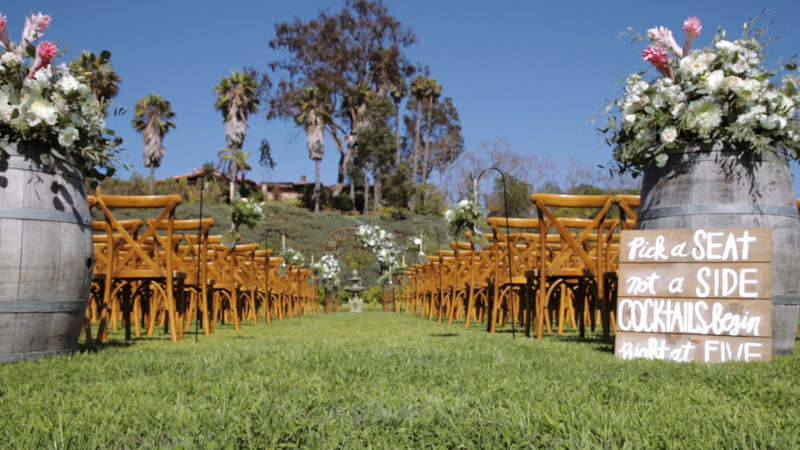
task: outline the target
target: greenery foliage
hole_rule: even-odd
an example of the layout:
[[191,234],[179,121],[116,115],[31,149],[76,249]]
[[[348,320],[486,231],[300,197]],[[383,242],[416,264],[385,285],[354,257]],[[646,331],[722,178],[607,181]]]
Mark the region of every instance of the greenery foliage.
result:
[[538,341],[504,333],[488,334],[477,326],[466,330],[461,322],[450,326],[404,314],[369,313],[317,315],[233,329],[232,324],[218,325],[214,334],[173,344],[167,336],[123,342],[123,332],[112,332],[110,344],[83,347],[79,353],[37,362],[0,365],[0,439],[7,448],[592,448],[794,448],[800,440],[800,386],[796,381],[800,356],[780,357],[769,363],[685,364],[643,360],[617,361],[609,347],[592,338],[580,341],[573,330]]

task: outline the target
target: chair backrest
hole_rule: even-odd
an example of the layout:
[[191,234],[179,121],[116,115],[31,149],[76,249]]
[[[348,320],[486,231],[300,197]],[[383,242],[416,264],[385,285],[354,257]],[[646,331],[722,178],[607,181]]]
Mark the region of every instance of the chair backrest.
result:
[[[90,206],[99,208],[104,215],[106,224],[107,244],[109,249],[117,249],[122,245],[130,250],[113,260],[115,267],[130,267],[135,260],[135,269],[149,276],[161,276],[166,271],[171,273],[173,254],[173,236],[175,209],[182,201],[180,196],[176,195],[152,196],[120,196],[101,195],[88,197]],[[139,233],[131,234],[130,229],[125,227],[122,222],[117,219],[113,211],[118,208],[151,209],[156,209],[158,213],[157,217],[148,222],[146,228]],[[158,233],[158,229],[166,229],[165,237]],[[162,254],[165,259],[161,260]]]
[[496,241],[495,256],[498,280],[502,277],[506,280],[509,276],[516,277],[524,277],[527,271],[538,269],[540,264],[540,248],[539,219],[521,218],[489,217],[487,221],[493,230],[492,240]]
[[[612,195],[561,195],[536,193],[530,197],[537,210],[540,234],[544,236],[552,232],[558,234],[563,244],[558,255],[554,255],[547,270],[547,275],[551,275],[579,270],[586,275],[599,276],[598,261],[602,261],[606,240],[610,235],[608,231],[611,222],[606,223],[608,214],[615,202]],[[566,208],[579,212],[579,217],[556,217],[554,213],[558,208]],[[546,238],[540,241],[541,254],[546,254]]]

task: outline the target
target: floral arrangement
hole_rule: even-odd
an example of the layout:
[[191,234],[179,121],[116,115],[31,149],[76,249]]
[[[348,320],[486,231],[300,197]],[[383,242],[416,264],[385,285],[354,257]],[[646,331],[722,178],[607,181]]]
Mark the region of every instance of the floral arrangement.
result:
[[396,244],[396,237],[393,233],[387,232],[376,225],[360,225],[356,230],[355,235],[356,241],[374,253],[380,267],[381,275],[378,280],[379,284],[389,281],[395,272],[404,268],[400,259],[403,250]]
[[407,241],[406,246],[404,251],[406,252],[417,253],[421,251],[422,241],[421,237],[409,237]]
[[264,202],[258,202],[249,198],[242,199],[237,196],[232,203],[229,213],[229,217],[236,231],[243,225],[251,229],[256,228],[264,219]]
[[616,107],[619,117],[611,116],[603,132],[609,135],[607,142],[615,147],[614,156],[621,171],[631,170],[634,175],[651,164],[663,168],[671,151],[692,144],[710,145],[718,143],[768,158],[774,158],[773,152],[782,146],[793,159],[800,159],[800,123],[796,114],[800,96],[797,89],[798,79],[787,72],[796,70],[795,62],[789,62],[781,69],[770,70],[764,64],[766,43],[760,41],[766,31],[765,27],[757,28],[746,24],[743,37],[732,42],[725,39],[725,31],[720,29],[713,40],[713,47],[696,50],[690,49],[703,28],[697,17],[689,17],[683,24],[685,40],[683,47],[678,45],[669,29],[662,26],[648,30],[647,36],[652,43],[642,54],[643,60],[651,63],[660,75],[648,81],[640,73],[628,76],[624,94],[609,109]]
[[284,258],[284,264],[299,266],[304,265],[305,261],[305,256],[300,252],[296,250],[291,247],[287,247],[277,255]]
[[319,285],[326,289],[326,290],[333,291],[337,290],[340,285],[340,268],[338,260],[331,254],[326,254],[316,263],[311,266],[311,269],[314,274],[319,277]]
[[474,193],[470,198],[461,200],[456,207],[445,212],[443,219],[448,228],[451,238],[457,238],[464,230],[473,229],[477,230],[476,225],[479,219],[486,214],[485,208],[477,203]]
[[79,71],[74,72],[65,64],[53,65],[52,61],[58,53],[57,45],[49,41],[42,41],[34,45],[51,23],[50,16],[37,13],[26,18],[21,40],[16,44],[10,41],[7,16],[0,14],[0,43],[4,47],[0,56],[0,158],[8,157],[9,152],[17,152],[21,146],[35,150],[37,154],[31,155],[47,168],[52,168],[59,161],[68,161],[86,175],[100,179],[113,173],[113,166],[118,163],[117,156],[121,139],[105,128],[106,106],[95,97],[89,85],[84,82],[85,74]]

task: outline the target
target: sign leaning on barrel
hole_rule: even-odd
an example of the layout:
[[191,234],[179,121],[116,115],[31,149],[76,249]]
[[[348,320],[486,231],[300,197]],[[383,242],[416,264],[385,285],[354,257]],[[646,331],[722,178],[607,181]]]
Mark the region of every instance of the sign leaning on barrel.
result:
[[770,361],[772,354],[771,276],[771,228],[732,228],[724,229],[624,230],[620,243],[619,286],[616,316],[617,326],[615,353],[621,359],[647,358],[685,362]]

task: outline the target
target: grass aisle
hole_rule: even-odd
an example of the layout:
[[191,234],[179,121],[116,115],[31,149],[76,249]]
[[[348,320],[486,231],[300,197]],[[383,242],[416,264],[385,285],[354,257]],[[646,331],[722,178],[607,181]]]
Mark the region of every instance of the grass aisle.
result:
[[478,328],[465,330],[462,323],[450,326],[403,315],[371,312],[360,314],[323,315],[248,326],[235,333],[229,326],[219,327],[213,336],[173,344],[165,338],[112,344],[92,351],[38,362],[0,365],[0,446],[6,448],[196,448],[283,447],[326,448],[591,448],[792,448],[800,446],[800,356],[781,357],[770,363],[701,365],[645,361],[623,362],[615,359],[609,347],[596,342],[578,342],[573,334],[536,341],[508,333],[488,334]]

